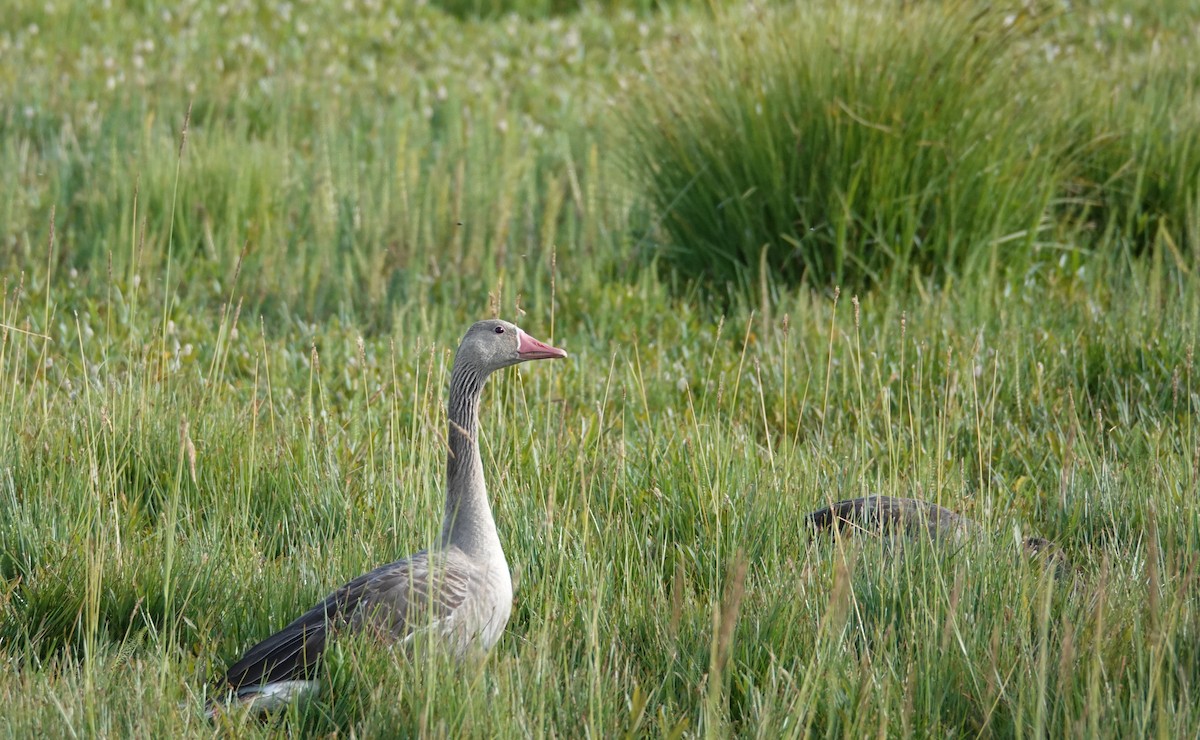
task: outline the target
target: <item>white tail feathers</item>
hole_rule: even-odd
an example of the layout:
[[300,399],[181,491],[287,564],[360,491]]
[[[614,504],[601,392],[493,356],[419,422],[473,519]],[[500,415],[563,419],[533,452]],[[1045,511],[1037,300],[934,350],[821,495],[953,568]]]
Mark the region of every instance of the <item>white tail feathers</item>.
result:
[[230,703],[213,703],[206,708],[206,716],[211,719],[217,714],[232,711],[247,711],[253,714],[266,714],[285,707],[297,699],[309,697],[316,693],[319,686],[317,681],[303,680],[288,680],[240,689]]

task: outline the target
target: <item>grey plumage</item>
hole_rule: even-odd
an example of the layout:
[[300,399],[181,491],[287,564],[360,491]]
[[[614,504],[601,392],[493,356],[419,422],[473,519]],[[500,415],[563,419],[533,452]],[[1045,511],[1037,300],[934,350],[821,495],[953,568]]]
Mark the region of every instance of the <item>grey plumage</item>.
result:
[[226,672],[227,683],[243,698],[253,696],[262,685],[282,681],[311,679],[332,633],[347,628],[355,631],[368,627],[379,631],[382,636],[401,639],[410,634],[413,627],[445,619],[464,603],[475,568],[460,551],[449,550],[435,554],[423,550],[406,559],[382,566],[352,580],[278,632],[253,647]]

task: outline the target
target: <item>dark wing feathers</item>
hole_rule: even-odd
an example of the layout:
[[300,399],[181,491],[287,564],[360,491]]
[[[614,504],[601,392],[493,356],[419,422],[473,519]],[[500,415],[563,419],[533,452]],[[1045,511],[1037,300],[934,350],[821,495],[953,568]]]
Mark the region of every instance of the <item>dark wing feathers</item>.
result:
[[225,679],[233,690],[252,692],[261,685],[281,681],[312,678],[332,632],[345,627],[357,630],[369,624],[384,629],[397,639],[405,636],[422,621],[446,616],[462,603],[466,596],[469,574],[452,558],[438,558],[431,564],[429,552],[422,551],[408,559],[382,566],[349,582],[278,632],[249,649],[239,661],[229,668]]
[[363,598],[370,574],[366,574],[344,585],[320,603],[271,636],[249,649],[239,661],[229,668],[226,677],[228,684],[235,689],[249,688],[277,681],[310,678],[325,647],[329,630],[344,622],[347,615],[353,612]]
[[226,678],[231,687],[238,690],[278,681],[308,678],[325,647],[327,632],[324,601],[319,607],[311,610],[279,632],[255,646],[228,670]]

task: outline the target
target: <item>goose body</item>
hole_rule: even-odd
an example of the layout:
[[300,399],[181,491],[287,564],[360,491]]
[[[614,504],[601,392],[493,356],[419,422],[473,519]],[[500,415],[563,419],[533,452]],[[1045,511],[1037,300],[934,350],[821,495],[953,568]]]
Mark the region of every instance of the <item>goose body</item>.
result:
[[509,569],[488,501],[478,446],[478,413],[483,384],[493,371],[524,361],[567,357],[564,351],[539,342],[508,321],[479,321],[467,331],[455,357],[448,406],[448,443],[445,513],[442,534],[436,547],[379,567],[348,582],[278,632],[249,649],[226,673],[227,688],[240,701],[266,710],[315,689],[314,676],[328,642],[340,631],[369,632],[391,643],[405,644],[419,630],[434,633],[450,652],[461,657],[474,650],[487,651],[497,642],[510,616],[513,592]]
[[[910,536],[927,536],[934,542],[958,541],[964,542],[973,537],[980,537],[986,533],[978,523],[956,512],[929,502],[911,498],[872,495],[864,497],[839,501],[805,516],[806,525],[816,531],[837,531],[848,533]],[[1060,569],[1069,568],[1069,562],[1063,552],[1051,541],[1041,537],[1031,536],[1021,540],[1026,555],[1043,557]]]
[[917,499],[876,495],[839,501],[809,514],[805,518],[807,525],[816,530],[834,530],[867,534],[892,534],[915,535],[925,533],[937,541],[969,535],[978,528],[974,522],[944,507]]

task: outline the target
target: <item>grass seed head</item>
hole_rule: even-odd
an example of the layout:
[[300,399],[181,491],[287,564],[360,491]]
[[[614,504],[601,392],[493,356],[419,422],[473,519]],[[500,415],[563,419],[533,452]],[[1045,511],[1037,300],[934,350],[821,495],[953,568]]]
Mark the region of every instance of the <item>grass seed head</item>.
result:
[[189,130],[190,119],[192,110],[192,103],[189,102],[183,123],[181,128],[180,141],[177,155],[179,159],[182,159],[184,152]]

